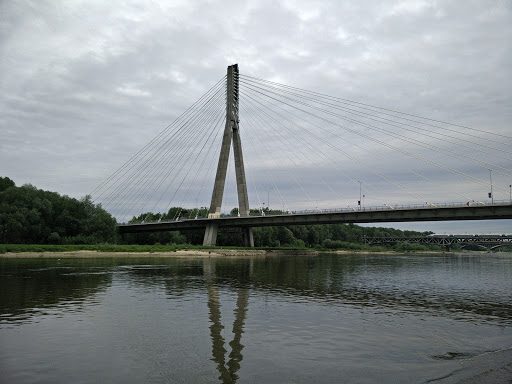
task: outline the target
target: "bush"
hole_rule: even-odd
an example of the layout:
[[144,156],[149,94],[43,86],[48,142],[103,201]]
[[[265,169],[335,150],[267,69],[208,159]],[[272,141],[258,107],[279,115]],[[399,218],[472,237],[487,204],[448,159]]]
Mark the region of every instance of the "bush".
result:
[[58,232],[53,232],[48,235],[47,242],[49,244],[60,244],[61,242],[61,238]]

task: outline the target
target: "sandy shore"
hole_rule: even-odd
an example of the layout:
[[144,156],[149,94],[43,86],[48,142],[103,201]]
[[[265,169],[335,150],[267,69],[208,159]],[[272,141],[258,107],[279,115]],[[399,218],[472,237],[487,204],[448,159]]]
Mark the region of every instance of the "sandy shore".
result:
[[315,256],[319,253],[314,250],[273,250],[233,249],[193,250],[178,250],[175,252],[109,252],[87,251],[57,252],[42,252],[32,253],[28,252],[18,253],[10,253],[0,254],[0,258],[140,258],[144,257],[167,258],[193,258],[216,257],[262,257],[288,255]]
[[[440,254],[446,254],[442,251],[420,252],[399,252],[391,251],[375,252],[352,250],[323,251],[311,250],[267,250],[245,249],[225,249],[219,248],[208,250],[195,249],[187,250],[178,250],[174,252],[111,252],[89,251],[85,250],[65,252],[31,252],[9,253],[0,254],[0,258],[140,258],[144,257],[163,258],[192,258],[215,257],[257,257],[280,256],[315,256],[322,253],[326,253],[344,255],[408,255],[413,254],[417,255]],[[463,255],[480,254],[480,252],[473,252],[469,253],[461,252],[446,252],[447,255]]]
[[445,384],[485,384],[508,383],[512,383],[512,349],[487,352],[469,359],[460,361],[460,368],[444,377],[436,380],[433,382]]

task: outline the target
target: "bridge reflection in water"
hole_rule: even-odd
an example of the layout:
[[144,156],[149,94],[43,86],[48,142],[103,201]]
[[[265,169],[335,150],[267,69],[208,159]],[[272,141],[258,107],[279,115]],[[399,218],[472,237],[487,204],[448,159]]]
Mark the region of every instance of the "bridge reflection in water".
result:
[[[219,288],[216,279],[216,264],[215,259],[208,258],[203,261],[203,270],[206,280],[208,296],[209,319],[211,323],[210,330],[210,334],[212,342],[212,351],[213,359],[217,365],[217,369],[220,374],[219,378],[224,383],[235,383],[238,379],[237,371],[240,369],[240,364],[243,359],[242,351],[244,346],[241,342],[249,300],[249,287],[238,287],[235,314],[235,318],[232,329],[233,339],[229,344],[231,351],[229,354],[229,359],[226,363],[226,354],[225,341],[222,332],[224,326],[221,321],[221,307],[219,297]],[[252,272],[253,266],[253,261],[251,258],[249,271]]]

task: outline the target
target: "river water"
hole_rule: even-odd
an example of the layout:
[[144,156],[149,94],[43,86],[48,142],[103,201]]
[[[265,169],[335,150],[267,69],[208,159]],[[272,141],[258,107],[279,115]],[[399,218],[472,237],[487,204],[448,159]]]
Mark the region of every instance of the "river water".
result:
[[195,258],[0,259],[0,382],[5,383],[232,383],[400,383],[509,382],[512,376],[512,254],[470,254],[450,255],[344,255]]

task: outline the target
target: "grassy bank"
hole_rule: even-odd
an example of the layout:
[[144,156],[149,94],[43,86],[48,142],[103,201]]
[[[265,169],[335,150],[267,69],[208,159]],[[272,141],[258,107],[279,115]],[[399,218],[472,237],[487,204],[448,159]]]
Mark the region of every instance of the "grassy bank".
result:
[[[126,253],[145,253],[174,252],[178,250],[188,250],[231,249],[235,250],[241,247],[210,247],[185,244],[159,245],[139,245],[135,244],[129,245],[107,244],[85,245],[71,245],[31,244],[0,244],[0,254],[11,253],[21,253],[66,252],[89,251],[95,251],[105,253],[113,252]],[[290,250],[304,250],[304,249],[289,247],[275,247],[273,248],[252,248],[255,249]]]
[[[40,244],[0,244],[0,254],[11,253],[73,252],[80,251],[94,251],[106,253],[110,252],[129,253],[145,253],[174,252],[178,250],[191,250],[195,249],[199,250],[204,249],[240,249],[240,247],[206,247],[187,244],[158,245],[138,245],[134,244],[130,245],[106,244],[86,245],[62,245]],[[317,248],[312,250],[327,252],[335,250],[347,250],[377,252],[388,251],[391,249],[377,246],[373,247],[357,244],[351,244],[351,247],[333,249],[325,248]],[[309,250],[305,248],[287,247],[266,247],[262,248],[252,248],[256,250]]]
[[138,252],[174,252],[182,246],[175,245],[127,245],[107,244],[85,245],[53,245],[45,244],[41,245],[35,244],[0,244],[0,254],[9,253],[31,253],[54,252],[94,251],[103,252],[121,252],[125,253]]

